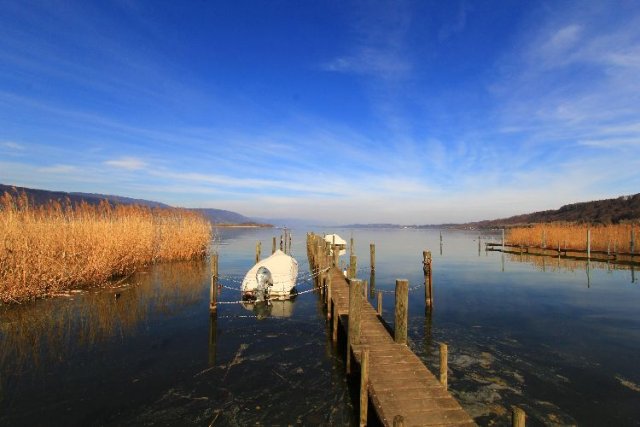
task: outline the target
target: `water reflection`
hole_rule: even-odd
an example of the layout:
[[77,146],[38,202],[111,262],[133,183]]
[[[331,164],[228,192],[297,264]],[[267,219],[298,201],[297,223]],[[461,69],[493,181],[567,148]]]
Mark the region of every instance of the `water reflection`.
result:
[[252,312],[257,319],[261,320],[268,317],[285,318],[291,317],[293,313],[295,298],[287,300],[273,300],[256,302],[254,301],[246,301],[241,304],[245,309]]
[[173,263],[154,266],[150,271],[138,274],[119,286],[92,292],[73,293],[67,298],[59,297],[53,300],[43,300],[30,304],[6,307],[0,313],[0,372],[18,375],[64,360],[72,353],[80,349],[93,347],[113,339],[134,335],[139,325],[155,314],[170,314],[201,300],[203,283],[208,279],[207,262],[203,262]]

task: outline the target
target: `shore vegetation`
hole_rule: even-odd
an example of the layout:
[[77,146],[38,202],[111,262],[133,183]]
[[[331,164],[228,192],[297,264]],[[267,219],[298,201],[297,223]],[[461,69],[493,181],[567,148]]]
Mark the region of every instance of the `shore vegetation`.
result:
[[199,214],[185,209],[169,208],[152,208],[136,205],[113,205],[106,201],[93,205],[85,203],[73,204],[68,200],[63,202],[53,201],[35,206],[25,194],[14,194],[7,192],[0,199],[0,301],[5,303],[22,301],[54,294],[71,289],[78,289],[107,284],[115,279],[125,277],[153,263],[197,259],[206,257],[211,241],[211,223]]

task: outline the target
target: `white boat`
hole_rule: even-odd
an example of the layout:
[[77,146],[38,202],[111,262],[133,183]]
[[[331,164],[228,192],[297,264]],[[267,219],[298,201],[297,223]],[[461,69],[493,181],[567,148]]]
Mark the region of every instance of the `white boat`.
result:
[[[324,236],[324,238],[325,242],[329,242],[331,245],[335,245],[338,247],[339,251],[339,255],[343,255],[346,254],[346,241],[336,234],[328,234]],[[332,248],[330,253],[333,254],[333,248]]]
[[298,263],[294,258],[286,254],[280,250],[276,250],[272,255],[257,263],[247,272],[243,280],[241,288],[243,300],[254,300],[258,302],[266,300],[286,300],[297,294],[295,287],[298,271]]

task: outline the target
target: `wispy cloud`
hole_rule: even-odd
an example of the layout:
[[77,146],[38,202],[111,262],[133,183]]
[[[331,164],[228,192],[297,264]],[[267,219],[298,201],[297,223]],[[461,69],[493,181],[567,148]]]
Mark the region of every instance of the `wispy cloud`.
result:
[[40,173],[63,174],[77,173],[81,171],[75,166],[63,164],[55,164],[55,165],[44,167],[39,168],[36,170]]
[[115,168],[123,169],[133,171],[143,169],[147,167],[147,163],[138,158],[132,157],[121,157],[121,158],[109,160],[104,162],[104,164]]
[[0,146],[8,149],[17,151],[21,151],[25,149],[25,146],[21,144],[11,141],[2,141],[1,143],[0,141]]

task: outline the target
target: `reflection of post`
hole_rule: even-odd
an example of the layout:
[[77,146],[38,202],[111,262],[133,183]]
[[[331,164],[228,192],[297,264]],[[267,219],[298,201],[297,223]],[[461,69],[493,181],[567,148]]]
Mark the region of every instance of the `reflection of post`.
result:
[[505,270],[505,262],[504,253],[501,253],[501,258],[502,270],[500,271],[504,272]]
[[209,365],[213,367],[216,363],[216,357],[217,335],[217,317],[215,313],[210,313],[209,332],[209,353],[208,351],[209,359]]
[[425,309],[424,335],[424,350],[425,354],[429,354],[432,342],[432,310]]
[[590,260],[587,260],[586,266],[587,282],[588,288],[590,288]]
[[481,256],[481,236],[478,236],[478,256]]
[[632,264],[630,268],[631,272],[631,283],[635,283],[636,281],[635,274],[635,270],[633,265]]

